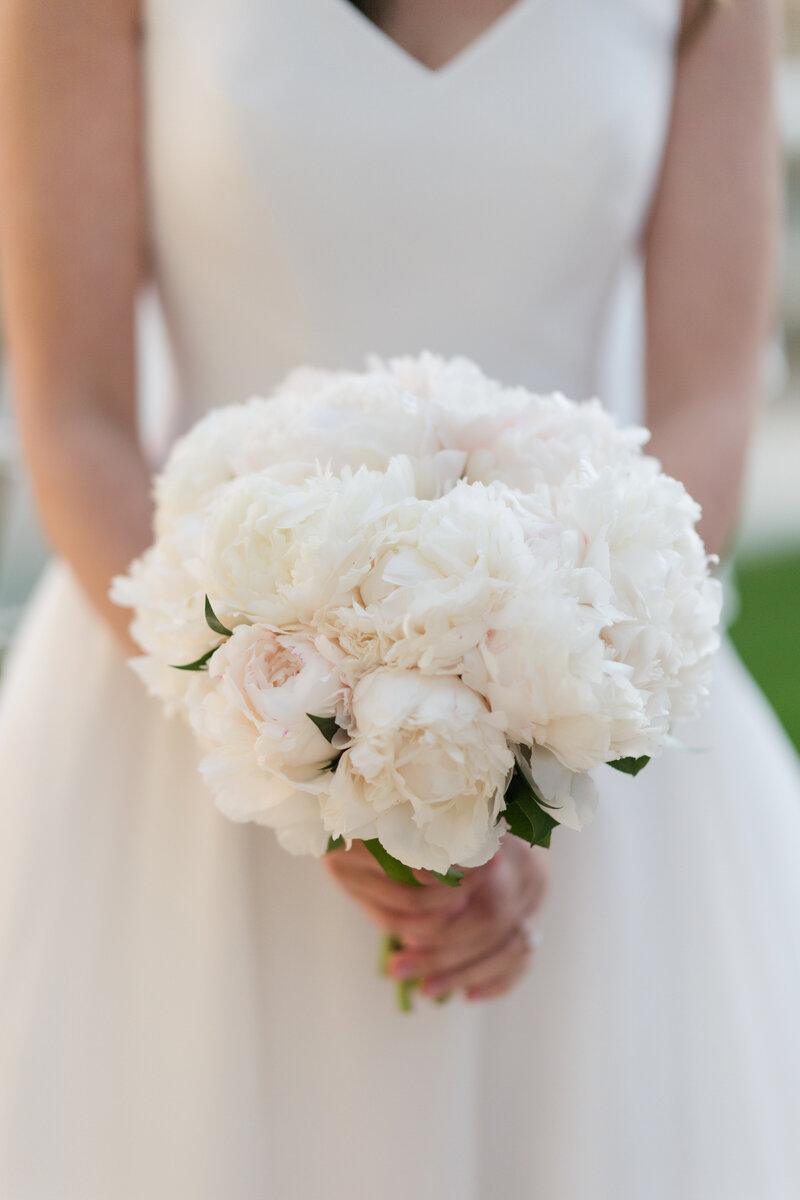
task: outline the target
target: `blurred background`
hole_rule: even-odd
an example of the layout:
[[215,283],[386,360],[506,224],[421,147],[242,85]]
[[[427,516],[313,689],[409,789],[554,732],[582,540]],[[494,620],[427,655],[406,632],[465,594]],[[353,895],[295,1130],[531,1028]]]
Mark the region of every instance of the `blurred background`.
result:
[[[767,695],[796,745],[800,748],[800,0],[786,0],[786,42],[778,80],[778,110],[785,165],[786,213],[780,304],[759,431],[752,450],[745,505],[736,553],[737,603],[731,633],[737,648]],[[0,350],[0,667],[26,602],[47,559],[47,551],[36,522],[16,434],[8,379]]]

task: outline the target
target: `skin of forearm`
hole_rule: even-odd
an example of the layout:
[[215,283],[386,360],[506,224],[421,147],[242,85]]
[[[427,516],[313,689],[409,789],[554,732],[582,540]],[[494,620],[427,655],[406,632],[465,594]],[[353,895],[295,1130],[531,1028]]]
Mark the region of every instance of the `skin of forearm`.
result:
[[776,270],[782,187],[774,105],[774,74],[783,7],[775,0],[740,0],[718,7],[700,35],[677,55],[670,129],[660,177],[643,238],[645,266],[647,423],[653,432],[652,449],[669,473],[682,480],[704,509],[701,531],[711,552],[721,554],[729,547],[738,516],[745,455],[763,388],[764,356],[775,326]]
[[748,447],[757,407],[750,396],[732,400],[729,393],[718,397],[713,395],[696,398],[692,403],[683,402],[670,408],[664,405],[650,423],[652,438],[646,450],[660,460],[666,472],[679,479],[703,509],[699,529],[709,553],[723,556],[731,547],[739,517]]
[[110,580],[152,541],[151,475],[133,430],[99,408],[69,412],[56,419],[51,415],[36,429],[23,425],[26,455],[30,466],[37,504],[47,538],[55,551],[66,558],[91,604],[109,624],[128,652],[135,649],[127,633],[131,615],[108,600]]
[[8,0],[0,6],[0,231],[5,336],[25,452],[45,532],[55,550],[68,560],[88,597],[116,631],[124,633],[131,614],[112,606],[107,595],[110,579],[150,542],[150,479],[137,439],[135,409],[135,312],[145,264],[142,155],[140,6],[138,0]]

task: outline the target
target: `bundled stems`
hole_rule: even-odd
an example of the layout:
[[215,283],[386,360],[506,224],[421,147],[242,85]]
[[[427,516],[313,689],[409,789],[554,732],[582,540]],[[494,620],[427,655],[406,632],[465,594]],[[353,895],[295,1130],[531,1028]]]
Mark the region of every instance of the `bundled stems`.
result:
[[[400,1012],[408,1013],[413,1011],[413,994],[419,987],[420,979],[396,980],[395,987],[397,1006]],[[387,934],[382,941],[379,968],[380,972],[383,976],[388,977],[388,966],[390,957],[403,948],[400,939],[393,935]]]

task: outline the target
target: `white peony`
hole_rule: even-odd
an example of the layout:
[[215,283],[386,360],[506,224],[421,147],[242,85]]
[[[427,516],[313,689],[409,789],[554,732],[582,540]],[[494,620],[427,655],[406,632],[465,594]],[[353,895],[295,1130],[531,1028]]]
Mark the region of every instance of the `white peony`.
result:
[[370,568],[370,534],[395,507],[414,495],[414,470],[407,459],[394,458],[386,472],[344,470],[340,476],[320,472],[299,483],[286,483],[277,472],[265,471],[228,483],[209,510],[203,548],[209,593],[215,611],[240,615],[243,620],[258,620],[277,627],[295,626],[309,621],[320,606],[350,603],[359,583]]
[[549,396],[530,396],[530,402],[514,424],[502,430],[490,442],[479,447],[469,456],[465,473],[468,479],[487,483],[498,481],[524,492],[532,491],[538,483],[561,484],[587,460],[598,469],[606,465],[626,464],[650,437],[646,430],[635,427],[620,429],[612,415],[605,410],[597,399],[577,404],[557,394]]
[[392,457],[405,456],[414,470],[416,496],[430,499],[448,490],[465,471],[466,451],[442,447],[433,424],[430,405],[385,373],[364,374],[302,371],[292,373],[270,401],[281,415],[270,438],[267,454],[260,438],[251,438],[250,447],[243,450],[242,461],[256,471],[274,461],[302,463],[309,475],[319,466],[337,474],[347,467],[386,470]]
[[591,818],[596,810],[598,799],[597,789],[591,775],[582,771],[571,771],[564,767],[553,754],[539,746],[533,746],[530,752],[530,759],[524,754],[517,751],[516,758],[520,771],[544,803],[548,812],[558,823],[579,831]]
[[214,694],[205,694],[200,705],[189,712],[194,729],[204,738],[224,743],[226,739],[225,725],[228,720],[257,733],[256,752],[261,768],[302,785],[317,780],[320,768],[334,757],[331,745],[308,715],[337,719],[340,726],[347,722],[346,694],[333,663],[319,654],[310,638],[301,634],[277,634],[263,625],[240,625],[212,657],[208,666],[208,675]]
[[[260,445],[274,435],[278,413],[268,400],[255,399],[248,402],[210,411],[175,443],[164,468],[153,484],[156,508],[155,527],[157,536],[169,532],[177,520],[188,515],[197,516],[222,485],[252,470],[245,454],[255,441]],[[258,464],[263,467],[280,460],[271,458]]]
[[[228,818],[237,822],[251,822],[272,829],[280,845],[291,854],[321,857],[326,851],[329,837],[321,822],[319,797],[306,789],[300,789],[276,776],[265,776],[245,742],[212,749],[201,760],[199,768],[202,777],[214,797],[218,808]],[[326,783],[328,776],[324,776],[322,786]]]
[[392,358],[386,362],[376,357],[368,358],[368,365],[373,375],[386,371],[407,390],[416,394],[425,402],[441,445],[445,448],[455,448],[468,454],[495,440],[503,430],[513,426],[525,412],[533,398],[524,388],[508,388],[488,378],[474,362],[463,356],[445,359],[427,351],[415,358],[407,357]]
[[607,615],[570,592],[571,572],[547,561],[538,563],[524,590],[512,597],[505,609],[496,614],[484,640],[465,656],[462,677],[468,685],[485,696],[492,710],[501,716],[511,741],[550,748],[571,770],[588,770],[615,756],[615,740],[640,734],[644,722],[638,697],[619,670],[607,668],[602,632],[608,621]]
[[175,669],[179,665],[191,664],[220,641],[208,627],[204,614],[205,590],[202,551],[203,522],[195,516],[188,516],[176,522],[169,534],[162,535],[142,556],[130,565],[127,576],[115,577],[109,594],[115,603],[135,610],[129,633],[145,654],[131,660],[131,665],[143,681],[150,693],[163,701],[169,713],[176,712],[182,705],[193,674]]
[[337,752],[308,715],[335,718],[340,725],[347,723],[347,696],[333,664],[318,653],[312,640],[302,635],[278,635],[262,625],[240,625],[209,661],[207,681],[188,694],[188,714],[194,730],[208,751],[200,767],[223,813],[235,820],[253,820],[277,829],[282,842],[304,847],[300,852],[323,853],[327,844],[316,796],[327,787],[326,769]]
[[332,837],[378,839],[388,852],[411,867],[446,871],[451,865],[476,866],[488,860],[497,850],[502,831],[498,825],[506,784],[514,761],[501,728],[481,698],[456,677],[428,676],[419,672],[382,669],[361,679],[352,696],[351,746],[341,757],[322,806],[325,823]]
[[442,448],[436,438],[429,408],[423,401],[388,375],[380,376],[341,373],[322,377],[318,386],[304,394],[294,393],[291,376],[272,401],[282,405],[288,402],[292,411],[275,440],[284,460],[318,461],[338,474],[344,467],[384,470],[393,456],[402,455],[412,458],[431,458]]
[[494,622],[492,634],[465,660],[464,679],[488,698],[493,710],[505,714],[511,738],[548,749],[570,770],[586,770],[616,758],[659,754],[673,723],[698,713],[708,693],[721,599],[719,585],[710,578],[706,556],[694,526],[699,511],[680,484],[654,471],[650,462],[639,459],[635,465],[594,470],[587,464],[565,488],[540,487],[520,499],[528,541],[535,559],[553,574],[544,594],[521,593]]
[[[702,709],[710,692],[712,661],[719,644],[718,625],[722,602],[721,586],[709,573],[709,560],[695,526],[701,511],[680,482],[649,469],[645,459],[623,468],[586,468],[573,486],[559,493],[554,504],[555,517],[578,528],[586,545],[579,566],[619,614],[602,633],[608,659],[629,669],[631,684],[639,691],[654,741],[650,753],[659,749],[672,724],[695,717]],[[637,755],[648,751],[620,748],[616,756]]]
[[501,488],[459,483],[449,492],[434,501],[411,500],[395,509],[373,547],[374,562],[359,584],[357,602],[329,608],[320,618],[321,628],[368,671],[382,663],[400,668],[418,667],[428,673],[460,673],[464,656],[485,638],[495,615],[524,584],[534,565],[519,518],[513,510],[513,499]]
[[215,496],[221,484],[271,468],[283,467],[294,482],[325,469],[337,474],[345,467],[385,470],[393,456],[404,455],[413,462],[420,486],[418,495],[435,495],[448,488],[463,472],[467,453],[442,447],[434,430],[429,406],[387,374],[368,376],[352,373],[303,370],[294,371],[268,398],[254,397],[245,403],[211,411],[175,444],[164,470],[155,482],[158,532],[166,531],[174,520],[187,513],[198,511]]

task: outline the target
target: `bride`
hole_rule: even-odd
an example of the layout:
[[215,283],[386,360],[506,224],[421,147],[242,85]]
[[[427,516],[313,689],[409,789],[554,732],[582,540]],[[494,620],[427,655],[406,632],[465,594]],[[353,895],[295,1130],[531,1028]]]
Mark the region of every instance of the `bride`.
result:
[[[721,652],[711,712],[684,736],[701,754],[666,753],[637,783],[607,771],[597,820],[579,836],[563,830],[549,853],[509,844],[457,894],[433,882],[416,892],[385,880],[356,849],[318,862],[287,857],[264,829],[227,823],[204,793],[189,732],[161,715],[128,668],[127,616],[108,602],[109,580],[150,542],[150,479],[175,436],[208,408],[267,390],[297,363],[359,368],[367,352],[467,354],[504,382],[602,397],[626,419],[641,416],[653,430],[653,450],[703,504],[707,546],[723,552],[731,536],[772,308],[778,178],[771,107],[776,3],[749,0],[527,0],[6,0],[0,9],[0,216],[7,330],[22,432],[44,525],[58,556],[36,593],[6,672],[0,709],[0,1192],[4,1200],[201,1200],[440,1197],[560,1200],[788,1200],[800,1194],[800,882],[800,778],[792,751],[729,647]],[[175,367],[175,389],[147,440],[138,434],[136,305],[145,285],[157,291]],[[391,973],[423,976],[426,994],[459,993],[447,1007],[421,1000],[412,1018],[399,1016],[375,970],[373,922],[403,937]],[[532,964],[531,920],[546,936]]]

